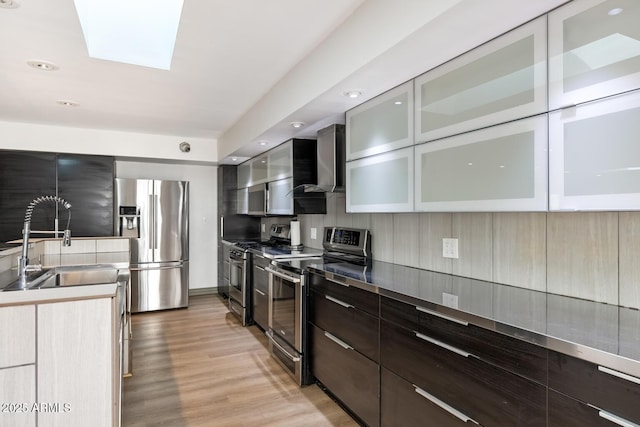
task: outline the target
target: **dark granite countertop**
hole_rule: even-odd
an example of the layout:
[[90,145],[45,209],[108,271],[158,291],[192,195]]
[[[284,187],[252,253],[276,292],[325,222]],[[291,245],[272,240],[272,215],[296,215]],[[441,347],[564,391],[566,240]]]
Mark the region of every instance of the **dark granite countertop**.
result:
[[311,264],[308,268],[313,272],[324,274],[328,278],[410,303],[422,306],[450,317],[493,330],[633,375],[640,378],[640,311],[620,306],[584,300],[484,281],[377,261],[373,261],[368,267],[345,264]]

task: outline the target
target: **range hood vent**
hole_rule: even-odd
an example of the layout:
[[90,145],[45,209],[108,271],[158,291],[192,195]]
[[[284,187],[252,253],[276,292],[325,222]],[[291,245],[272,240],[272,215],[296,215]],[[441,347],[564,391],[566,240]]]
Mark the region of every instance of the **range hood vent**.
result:
[[296,187],[296,191],[302,188],[305,192],[322,192],[329,193],[345,191],[345,159],[346,155],[345,136],[345,126],[340,124],[334,124],[318,131],[317,138],[317,185],[306,184]]

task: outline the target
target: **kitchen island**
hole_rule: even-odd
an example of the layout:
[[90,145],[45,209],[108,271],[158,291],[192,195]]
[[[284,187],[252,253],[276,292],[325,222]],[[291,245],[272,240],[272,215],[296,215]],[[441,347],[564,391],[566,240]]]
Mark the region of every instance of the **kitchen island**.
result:
[[[58,280],[52,287],[0,292],[0,376],[0,401],[3,405],[0,415],[0,425],[31,426],[116,426],[120,425],[121,389],[123,357],[123,343],[126,338],[126,310],[129,275],[129,261],[128,242],[109,242],[113,252],[96,252],[97,239],[78,240],[75,250],[82,253],[72,253],[73,247],[61,254],[59,241],[38,241],[30,249],[31,260],[40,259],[43,269],[50,269],[52,279]],[[11,262],[20,253],[20,247],[0,252],[0,263]],[[85,281],[62,283],[61,278],[79,273],[84,274]],[[16,274],[5,265],[0,277],[11,277]],[[91,278],[103,277],[109,280],[95,279],[95,283],[89,283]],[[127,251],[119,250],[126,244]]]
[[[311,307],[312,317],[321,314],[326,318],[347,318],[349,312],[378,313],[379,328],[373,344],[379,344],[379,357],[367,356],[364,348],[340,333],[358,326],[352,323],[330,331],[347,347],[330,346],[330,341],[322,341],[318,354],[331,354],[379,364],[380,390],[376,402],[379,406],[379,423],[369,421],[368,425],[418,425],[427,417],[445,425],[466,425],[462,420],[472,420],[484,426],[496,425],[567,426],[592,425],[634,425],[640,423],[640,411],[636,403],[640,397],[640,311],[632,309],[392,264],[374,261],[364,268],[348,264],[316,264],[309,267],[312,277],[310,288],[313,294],[342,302],[328,310],[324,299],[315,298]],[[364,310],[362,291],[374,296],[377,310]],[[336,396],[347,405],[352,396]],[[313,366],[314,372],[323,372],[323,366]],[[316,365],[323,361],[312,354]],[[358,397],[368,390],[357,390]],[[339,381],[333,389],[341,390]]]

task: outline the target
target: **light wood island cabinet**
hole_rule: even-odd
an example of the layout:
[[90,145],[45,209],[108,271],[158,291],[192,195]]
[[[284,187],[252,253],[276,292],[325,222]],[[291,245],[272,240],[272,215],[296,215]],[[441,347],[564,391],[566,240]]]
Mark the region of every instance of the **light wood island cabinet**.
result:
[[57,289],[26,291],[27,296],[40,293],[44,299],[29,304],[0,306],[0,322],[5,326],[0,331],[0,402],[3,406],[0,416],[0,425],[39,427],[58,426],[62,427],[107,426],[120,426],[121,383],[122,373],[122,310],[113,291],[115,285],[96,285],[106,292],[98,291],[95,296],[60,298],[50,297],[56,292],[65,291]]

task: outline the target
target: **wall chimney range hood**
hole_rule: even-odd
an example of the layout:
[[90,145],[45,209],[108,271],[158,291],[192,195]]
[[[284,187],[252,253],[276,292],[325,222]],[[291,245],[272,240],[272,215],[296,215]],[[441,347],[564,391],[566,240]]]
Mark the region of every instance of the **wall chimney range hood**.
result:
[[345,126],[340,124],[334,124],[319,130],[317,134],[317,185],[307,184],[300,185],[293,190],[298,190],[302,189],[306,192],[322,192],[329,193],[345,191],[345,160],[346,156],[345,135]]

